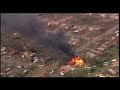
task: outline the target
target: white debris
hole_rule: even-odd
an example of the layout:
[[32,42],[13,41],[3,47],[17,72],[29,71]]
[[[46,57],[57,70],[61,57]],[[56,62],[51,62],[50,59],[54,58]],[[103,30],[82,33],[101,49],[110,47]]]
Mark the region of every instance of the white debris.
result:
[[37,65],[40,67],[44,66],[46,65]]
[[92,67],[86,67],[86,69],[90,69]]
[[80,31],[78,30],[73,31],[76,33],[77,33]]
[[62,75],[64,75],[64,73],[62,72],[59,73]]
[[32,62],[37,62],[39,59],[36,57],[32,58],[35,60]]
[[6,52],[5,51],[6,47],[2,47],[1,50],[1,54],[5,54]]
[[108,65],[108,62],[104,62],[103,65]]
[[20,56],[23,58],[25,58],[25,55]]
[[115,31],[115,33],[119,33],[119,31]]
[[96,67],[96,65],[93,65],[93,67]]
[[19,33],[15,33],[12,35],[19,35]]
[[89,14],[90,16],[94,14],[92,13]]
[[7,68],[6,71],[9,71],[10,69],[11,68]]
[[75,42],[71,43],[74,45],[77,43]]
[[100,74],[100,75],[97,76],[101,77],[106,77],[104,75]]
[[16,66],[17,68],[21,68],[23,66]]
[[2,47],[1,50],[1,52],[4,52],[6,48],[7,47]]
[[3,75],[3,73],[0,74]]
[[115,62],[113,61],[117,61],[117,59],[113,59],[112,61]]
[[0,54],[5,54],[7,52],[3,52]]
[[101,17],[106,17],[108,15],[104,14],[100,14]]
[[92,67],[85,66],[85,69],[90,69]]
[[8,57],[10,58],[13,57],[9,55]]
[[24,70],[23,73],[24,74],[29,70]]
[[52,71],[49,73],[53,73],[54,72],[53,68]]
[[119,33],[117,33],[116,36],[119,36]]

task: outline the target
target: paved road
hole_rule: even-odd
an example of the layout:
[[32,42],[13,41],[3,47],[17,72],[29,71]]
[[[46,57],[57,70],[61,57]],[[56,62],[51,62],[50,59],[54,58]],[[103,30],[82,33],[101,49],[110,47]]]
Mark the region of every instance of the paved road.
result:
[[91,41],[90,41],[83,45],[78,48],[77,48],[76,52],[77,51],[76,53],[80,52],[81,50],[86,49],[89,45],[93,44],[97,41],[101,40],[103,38],[107,35],[112,33],[114,31],[119,28],[119,24],[116,25],[109,29],[104,33],[98,36],[93,39],[92,40],[92,44],[91,42]]

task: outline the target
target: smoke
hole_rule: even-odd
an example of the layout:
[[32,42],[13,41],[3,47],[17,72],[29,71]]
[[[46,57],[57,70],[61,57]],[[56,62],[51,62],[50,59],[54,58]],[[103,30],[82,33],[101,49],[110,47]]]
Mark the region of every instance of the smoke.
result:
[[21,35],[29,37],[33,37],[37,38],[36,44],[42,44],[48,47],[50,47],[56,50],[60,50],[61,51],[65,54],[69,56],[74,56],[74,53],[71,48],[70,44],[68,44],[68,40],[65,35],[64,32],[59,31],[55,33],[47,33],[47,31],[46,31],[48,27],[47,28],[47,23],[43,22],[42,22],[37,18],[37,14],[26,14],[22,13],[24,14],[1,14],[1,30],[6,30],[8,32],[19,32]]

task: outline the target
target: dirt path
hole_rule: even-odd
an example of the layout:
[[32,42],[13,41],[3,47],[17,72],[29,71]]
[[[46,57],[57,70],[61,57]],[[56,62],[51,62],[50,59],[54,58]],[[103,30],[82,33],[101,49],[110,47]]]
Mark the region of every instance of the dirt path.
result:
[[97,41],[101,40],[103,38],[107,35],[112,33],[114,31],[119,28],[119,24],[116,25],[109,29],[104,33],[96,37],[92,40],[92,43],[91,42],[91,41],[90,41],[78,48],[77,49],[76,51],[78,52],[82,50],[87,48],[89,45],[93,44]]

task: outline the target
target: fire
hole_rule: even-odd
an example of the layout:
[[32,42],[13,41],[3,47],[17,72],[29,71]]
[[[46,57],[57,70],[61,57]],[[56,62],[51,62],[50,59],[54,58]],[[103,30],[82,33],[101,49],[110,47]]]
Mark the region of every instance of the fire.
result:
[[84,60],[83,60],[79,57],[75,57],[71,59],[68,64],[71,65],[80,66],[84,64]]

